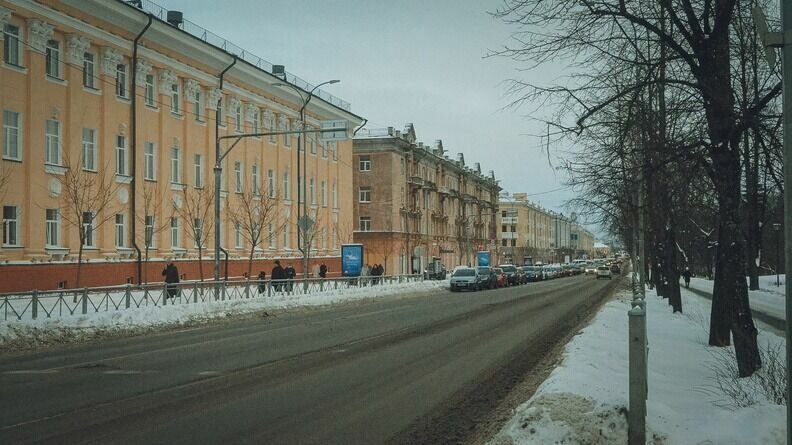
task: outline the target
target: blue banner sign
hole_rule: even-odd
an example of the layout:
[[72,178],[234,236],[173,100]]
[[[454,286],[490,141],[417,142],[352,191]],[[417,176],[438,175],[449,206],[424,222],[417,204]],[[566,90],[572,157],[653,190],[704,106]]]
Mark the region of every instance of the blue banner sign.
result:
[[477,265],[480,266],[490,266],[490,252],[488,251],[480,251],[478,252],[477,253]]
[[363,244],[344,244],[341,246],[342,268],[343,276],[352,277],[358,277],[361,273],[363,262]]

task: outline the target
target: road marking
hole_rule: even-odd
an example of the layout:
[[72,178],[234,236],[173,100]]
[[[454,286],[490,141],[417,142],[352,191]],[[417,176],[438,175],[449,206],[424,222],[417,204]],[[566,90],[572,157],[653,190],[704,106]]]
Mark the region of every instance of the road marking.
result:
[[220,375],[223,373],[219,371],[213,371],[209,370],[211,371],[202,371],[198,373],[197,374],[197,375],[206,376],[211,376]]
[[7,371],[3,373],[5,374],[50,374],[57,373],[60,371],[53,369],[46,369],[44,370],[23,370]]

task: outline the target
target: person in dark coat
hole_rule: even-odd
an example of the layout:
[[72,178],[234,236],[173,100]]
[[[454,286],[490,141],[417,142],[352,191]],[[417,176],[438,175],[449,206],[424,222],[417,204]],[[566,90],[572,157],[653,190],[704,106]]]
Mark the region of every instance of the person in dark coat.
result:
[[688,267],[686,267],[682,274],[685,282],[685,287],[688,288],[689,288],[690,281],[691,277],[691,273]]
[[327,266],[323,263],[320,265],[319,276],[324,279],[326,277],[328,270]]
[[281,265],[279,260],[275,260],[275,266],[272,270],[271,275],[275,289],[279,291],[283,288],[283,282],[286,278],[286,274],[285,270]]
[[258,287],[258,293],[262,295],[265,291],[266,286],[265,285],[264,281],[266,280],[266,275],[265,271],[260,271],[257,278],[259,282]]
[[296,276],[296,272],[292,264],[290,262],[285,270],[287,282],[286,286],[288,291],[292,291],[293,287],[293,285],[292,281],[295,277]]
[[164,299],[171,298],[175,298],[179,289],[176,285],[179,281],[179,273],[177,268],[175,264],[171,261],[169,261],[163,270],[161,275],[165,277],[164,280],[166,284],[167,294]]

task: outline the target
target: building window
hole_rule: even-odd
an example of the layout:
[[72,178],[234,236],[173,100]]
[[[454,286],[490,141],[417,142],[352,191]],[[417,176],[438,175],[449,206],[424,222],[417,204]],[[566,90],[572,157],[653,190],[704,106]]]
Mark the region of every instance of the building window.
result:
[[95,64],[95,55],[89,52],[85,52],[83,59],[83,83],[84,87],[91,89],[96,89]]
[[235,248],[240,249],[242,248],[242,236],[241,225],[238,221],[235,224]]
[[196,188],[203,188],[203,183],[202,179],[203,175],[202,156],[199,154],[194,154],[194,183]]
[[[286,147],[290,147],[291,145],[291,134],[284,134],[284,146]],[[284,119],[283,122],[283,131],[290,131],[290,123],[289,119]]]
[[327,196],[326,183],[325,181],[321,181],[320,185],[321,203],[322,207],[327,207]]
[[204,109],[201,89],[199,86],[196,90],[194,100],[194,108],[195,120],[200,122],[204,122],[203,115],[203,109]]
[[275,247],[274,236],[274,226],[271,222],[268,225],[268,246],[269,248],[273,248]]
[[[290,228],[290,224],[287,223],[283,225],[283,248],[285,249],[289,249],[289,244],[290,232],[289,234]],[[288,213],[288,208],[284,217],[284,221],[288,221],[290,220],[290,216]]]
[[19,244],[18,233],[19,222],[18,219],[18,211],[16,206],[3,206],[3,246],[15,246]]
[[359,202],[363,203],[367,203],[371,202],[371,191],[370,187],[361,187],[359,190]]
[[333,181],[332,190],[333,208],[338,208],[338,201],[337,186],[335,180]]
[[115,85],[116,96],[120,98],[128,99],[127,92],[127,81],[126,64],[118,64],[116,68],[116,87]]
[[371,160],[369,156],[360,156],[359,159],[359,171],[363,172],[367,172],[371,171]]
[[126,145],[126,137],[123,135],[117,135],[116,141],[116,175],[126,175],[127,173],[126,166],[127,162]]
[[60,58],[60,42],[56,40],[48,40],[46,45],[45,60],[45,67],[46,75],[53,78],[61,79]]
[[176,147],[171,147],[171,183],[176,184],[181,184],[180,171],[181,171],[180,164],[180,149]]
[[82,128],[82,159],[83,163],[82,168],[91,171],[96,171],[97,167],[96,130],[88,128]]
[[259,133],[261,132],[260,125],[260,112],[257,108],[253,113],[252,126],[253,133]]
[[82,218],[82,228],[84,237],[83,242],[83,247],[95,247],[94,226],[94,216],[92,212],[88,211],[83,213]]
[[303,181],[303,176],[299,175],[298,175],[297,179],[298,197],[298,202],[300,203],[304,202],[304,198]]
[[310,134],[312,135],[306,135],[307,139],[308,137],[310,141],[310,154],[315,155],[316,155],[317,152],[316,147],[316,138],[315,134]]
[[155,180],[156,175],[155,150],[155,143],[146,141],[144,144],[144,179],[151,180]]
[[55,120],[46,120],[46,152],[45,163],[53,165],[61,165],[61,155],[60,144],[61,126],[59,121]]
[[237,132],[241,132],[243,128],[243,123],[242,116],[243,118],[242,108],[241,104],[235,108],[235,129]]
[[5,37],[4,40],[4,63],[15,66],[21,66],[20,53],[20,31],[19,27],[7,23],[4,28]]
[[125,232],[126,234],[125,225],[125,215],[121,214],[115,214],[115,247],[120,248],[125,247]]
[[144,222],[144,243],[145,247],[150,248],[154,246],[154,215],[145,215]]
[[178,217],[171,217],[170,221],[171,239],[171,247],[176,248],[180,247],[180,242],[179,238],[180,232],[180,222]]
[[156,107],[155,101],[156,97],[155,88],[155,78],[153,74],[147,74],[145,77],[145,105],[152,107]]
[[320,143],[321,147],[321,155],[323,159],[327,159],[328,155],[327,147],[327,143],[323,144]]
[[271,198],[275,198],[276,194],[275,187],[275,181],[274,170],[270,169],[269,169],[267,173],[267,189],[268,197]]
[[20,160],[20,142],[19,137],[20,133],[21,117],[19,113],[9,110],[3,110],[3,157],[7,159]]
[[315,178],[310,178],[309,183],[309,196],[310,202],[312,205],[316,205],[315,183]]
[[252,169],[252,187],[253,195],[255,196],[259,196],[259,185],[258,166],[253,164]]
[[338,158],[338,154],[337,145],[335,141],[329,141],[328,144],[332,153],[332,160],[337,162]]
[[289,177],[289,173],[287,169],[284,173],[283,178],[283,196],[285,200],[289,200],[290,198],[290,190]]
[[57,247],[59,243],[60,221],[58,209],[46,209],[45,242],[46,247]]
[[203,226],[202,222],[203,222],[202,218],[194,218],[193,223],[195,247],[203,246],[204,239],[202,232]]
[[180,108],[180,89],[179,80],[177,79],[171,86],[171,113],[178,115],[181,113]]
[[362,231],[371,231],[371,218],[369,217],[360,217],[359,220],[359,230]]
[[235,193],[242,193],[242,184],[243,180],[242,175],[242,166],[240,161],[235,161],[234,165],[235,181]]
[[[265,125],[267,132],[273,133],[275,129],[275,118],[269,111],[265,117]],[[277,135],[273,134],[269,134],[269,144],[277,144]]]
[[224,98],[221,96],[218,100],[218,102],[216,112],[217,119],[218,123],[221,127],[225,127],[226,125],[225,121],[224,108]]

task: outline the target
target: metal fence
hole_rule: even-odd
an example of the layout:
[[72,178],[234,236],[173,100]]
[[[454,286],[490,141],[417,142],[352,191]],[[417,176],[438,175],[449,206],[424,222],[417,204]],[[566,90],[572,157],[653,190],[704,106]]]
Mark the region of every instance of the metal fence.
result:
[[316,294],[330,290],[387,286],[395,284],[422,281],[422,276],[418,275],[347,278],[276,280],[258,280],[238,279],[218,281],[187,281],[173,284],[161,283],[102,287],[7,293],[0,293],[0,312],[4,320],[34,320],[44,318],[58,318],[74,315],[116,311],[146,307],[163,307],[169,305],[186,305],[217,301],[225,301],[272,297],[280,295],[293,296]]

